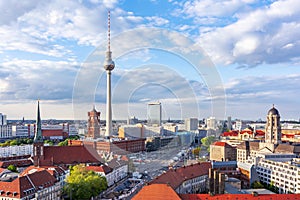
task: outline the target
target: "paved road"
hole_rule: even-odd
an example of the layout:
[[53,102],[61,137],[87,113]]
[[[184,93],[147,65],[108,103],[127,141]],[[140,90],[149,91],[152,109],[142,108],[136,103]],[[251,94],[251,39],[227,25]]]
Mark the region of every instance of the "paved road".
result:
[[[168,166],[172,163],[174,163],[173,158],[181,151],[181,147],[178,147],[174,148],[167,149],[151,152],[147,152],[141,155],[136,155],[141,158],[142,158],[140,163],[135,163],[136,170],[141,173],[143,173],[147,172],[148,174],[152,179],[159,175],[164,171],[162,170],[167,170]],[[176,161],[175,164],[177,163]]]

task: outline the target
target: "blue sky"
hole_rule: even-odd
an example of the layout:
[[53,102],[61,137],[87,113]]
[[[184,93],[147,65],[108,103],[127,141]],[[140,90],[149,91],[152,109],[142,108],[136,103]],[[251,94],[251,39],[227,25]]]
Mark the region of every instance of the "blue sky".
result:
[[0,112],[7,114],[8,119],[35,118],[36,100],[41,98],[42,118],[71,119],[87,119],[87,113],[94,105],[102,113],[100,118],[105,119],[106,78],[102,65],[106,49],[107,29],[107,10],[111,11],[112,52],[116,65],[112,79],[113,95],[113,118],[124,119],[135,114],[138,118],[146,118],[147,103],[153,101],[162,101],[164,118],[178,119],[188,117],[205,118],[214,115],[221,119],[229,115],[233,118],[254,119],[264,118],[269,108],[274,104],[278,108],[283,119],[299,119],[300,79],[300,10],[297,0],[263,0],[200,0],[186,1],[164,0],[95,0],[61,1],[55,0],[46,2],[37,0],[23,1],[12,0],[8,2],[0,2],[1,15],[0,22]]

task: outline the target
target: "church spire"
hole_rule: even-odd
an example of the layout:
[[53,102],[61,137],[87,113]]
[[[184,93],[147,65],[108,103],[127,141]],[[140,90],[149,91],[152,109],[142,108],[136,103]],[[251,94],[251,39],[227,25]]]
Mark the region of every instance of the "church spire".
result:
[[40,111],[39,104],[39,99],[38,101],[37,116],[36,125],[36,129],[35,133],[34,142],[43,142],[42,132],[41,123]]

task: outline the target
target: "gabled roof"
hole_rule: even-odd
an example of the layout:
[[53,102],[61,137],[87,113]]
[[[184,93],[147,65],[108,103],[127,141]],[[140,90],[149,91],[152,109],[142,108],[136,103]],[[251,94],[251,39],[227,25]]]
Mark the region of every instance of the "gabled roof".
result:
[[111,169],[116,169],[121,167],[125,165],[128,165],[128,161],[121,160],[116,158],[112,159],[111,161],[107,162],[108,167],[113,168]]
[[134,200],[179,200],[181,199],[178,195],[169,185],[165,184],[152,184],[150,185],[145,186],[131,199]]
[[56,166],[45,166],[41,167],[31,166],[27,168],[21,173],[20,172],[20,176],[23,176],[35,173],[35,172],[40,171],[46,170],[48,172],[53,176],[55,177],[60,176],[66,174],[66,171],[69,169],[65,168]]
[[44,149],[44,160],[40,160],[40,166],[59,165],[68,164],[70,165],[82,163],[100,163],[100,157],[94,152],[92,152],[96,150],[92,149],[89,149],[84,146],[45,146]]
[[10,165],[13,165],[17,167],[24,167],[29,166],[33,164],[31,160],[27,159],[20,159],[18,160],[9,160],[1,161],[0,163],[0,167],[2,168],[6,168]]
[[102,166],[87,166],[86,169],[92,171],[97,172],[101,172],[105,174],[106,175],[110,173],[111,171],[112,173],[112,169],[109,167],[105,165],[100,165]]
[[186,180],[187,180],[198,177],[203,175],[207,175],[209,171],[210,170],[208,169],[212,167],[210,162],[203,162],[197,164],[186,166],[176,169],[170,169],[166,172],[152,180],[149,184],[168,184],[175,190]]
[[34,173],[19,177],[13,181],[11,182],[0,182],[0,192],[1,190],[0,196],[2,196],[8,198],[22,198],[26,196],[30,195],[34,193],[42,188],[53,186],[55,184],[56,180],[50,173],[45,170],[41,170],[43,171],[38,171]]

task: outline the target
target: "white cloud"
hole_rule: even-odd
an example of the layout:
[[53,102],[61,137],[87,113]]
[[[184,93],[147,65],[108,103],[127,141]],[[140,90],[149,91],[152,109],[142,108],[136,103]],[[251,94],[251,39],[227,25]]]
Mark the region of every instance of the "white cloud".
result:
[[[297,36],[300,31],[300,8],[297,4],[297,0],[289,0],[285,1],[278,1],[272,4],[271,6],[257,9],[257,10],[246,13],[240,15],[237,21],[227,26],[217,28],[209,32],[204,33],[199,40],[204,49],[208,52],[215,62],[225,64],[239,63],[251,66],[263,63],[280,63],[289,62],[293,59],[299,57],[296,52],[300,52],[300,41],[298,36]],[[290,48],[281,48],[289,44],[295,44],[295,46],[290,46]]]

